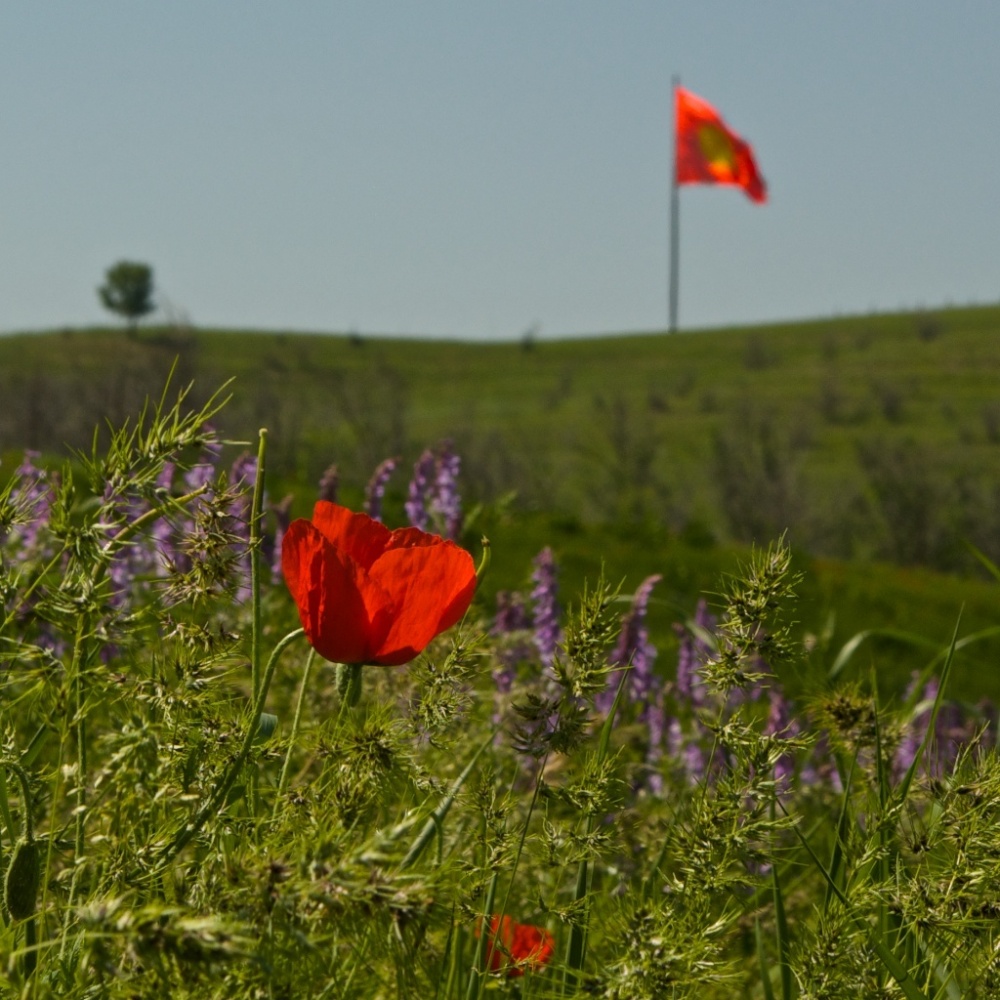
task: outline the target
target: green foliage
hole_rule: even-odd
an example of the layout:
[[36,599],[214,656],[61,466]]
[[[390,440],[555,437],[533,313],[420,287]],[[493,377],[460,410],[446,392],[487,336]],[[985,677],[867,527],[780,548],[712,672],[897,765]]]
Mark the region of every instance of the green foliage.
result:
[[[467,620],[404,669],[360,668],[358,699],[338,696],[335,671],[309,652],[283,588],[257,569],[248,577],[246,558],[257,558],[264,488],[252,495],[223,475],[191,489],[166,473],[196,467],[222,400],[196,404],[186,392],[160,401],[64,467],[39,535],[24,539],[38,512],[19,483],[1,491],[0,829],[7,913],[0,929],[0,995],[15,997],[142,997],[535,998],[927,997],[994,997],[1000,990],[1000,758],[983,731],[951,755],[928,735],[908,768],[896,753],[924,711],[931,734],[948,696],[940,688],[931,705],[894,699],[887,677],[853,668],[860,641],[847,642],[834,679],[824,670],[837,648],[818,632],[805,650],[795,601],[811,586],[784,541],[750,551],[721,587],[716,627],[704,642],[699,700],[683,706],[663,650],[651,696],[631,697],[629,665],[611,662],[623,612],[619,592],[599,574],[572,605],[552,668],[524,653],[509,697],[498,698],[493,679],[511,648],[489,633],[490,610],[481,593]],[[482,928],[503,915],[552,935],[551,957],[513,969]],[[973,631],[930,649],[910,644],[907,664],[948,690]],[[122,560],[166,524],[185,536],[176,559],[121,579]],[[654,704],[697,735],[698,766],[667,739],[655,743],[648,710]],[[780,677],[811,674],[795,723],[774,724]],[[607,713],[594,704],[618,675],[624,678]],[[715,578],[719,552],[697,550]]]
[[145,264],[123,260],[112,266],[106,271],[104,284],[98,288],[99,297],[105,308],[123,317],[126,321],[130,330],[133,330],[137,321],[154,310],[153,298],[153,273],[151,267]]

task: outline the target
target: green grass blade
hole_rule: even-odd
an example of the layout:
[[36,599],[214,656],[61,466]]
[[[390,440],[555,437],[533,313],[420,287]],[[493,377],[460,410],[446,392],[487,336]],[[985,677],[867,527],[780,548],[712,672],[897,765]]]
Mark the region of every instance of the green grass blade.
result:
[[261,564],[260,552],[262,529],[267,430],[262,427],[259,431],[258,451],[251,505],[249,554],[251,571],[251,680],[254,700],[258,697],[261,683],[262,641],[261,598]]
[[606,759],[610,744],[610,740],[618,710],[622,699],[630,667],[623,671],[612,705],[602,726],[598,744],[598,763],[602,763]]
[[927,745],[933,737],[936,721],[951,672],[954,655],[957,645],[957,638],[961,620],[961,613],[955,625],[951,642],[943,665],[938,689],[927,726],[919,747],[898,788],[898,793],[901,801],[905,801],[918,766],[924,755]]
[[969,634],[942,649],[916,676],[912,691],[902,703],[901,708],[904,713],[912,711],[921,700],[924,687],[935,671],[942,667],[949,657],[971,645],[991,639],[1000,634],[1000,626],[993,626]]
[[761,981],[764,1000],[776,1000],[771,982],[770,971],[764,946],[763,936],[760,926],[759,919],[755,919],[755,935],[757,956],[761,974]]
[[[452,963],[452,948],[456,937],[455,908],[453,904],[447,936],[442,954],[441,964],[442,974],[445,967],[451,967]],[[446,978],[444,975],[440,975],[436,986],[433,1000],[441,1000],[441,990]]]
[[[582,969],[585,961],[587,928],[589,914],[585,908],[582,916],[570,922],[570,932],[566,956],[566,964],[563,977],[563,996],[567,989],[574,990],[578,980],[578,974]],[[574,901],[583,904],[586,897],[589,879],[589,867],[586,859],[579,862],[574,893]]]
[[937,648],[937,643],[918,634],[902,630],[887,628],[874,628],[861,631],[856,634],[843,645],[834,662],[829,669],[827,676],[829,680],[835,679],[849,663],[860,646],[866,641],[873,638],[887,638],[906,644],[921,648]]
[[[856,753],[844,782],[844,799],[837,826],[836,838],[831,856],[830,867],[831,879],[836,883],[839,878],[844,855],[844,845],[847,839],[848,829],[851,822],[850,799],[857,757]],[[824,912],[828,911],[834,895],[832,887],[828,884],[824,904]]]
[[51,731],[48,726],[42,725],[37,729],[27,747],[21,756],[19,762],[22,767],[29,768],[38,756],[47,741]]
[[966,542],[966,548],[995,579],[1000,583],[1000,568],[982,552],[970,543]]
[[775,910],[777,947],[778,951],[782,1000],[793,1000],[793,981],[789,958],[790,936],[780,879],[776,867],[772,867],[772,875],[774,906]]
[[427,845],[439,830],[458,793],[471,773],[478,759],[487,747],[492,743],[495,734],[491,732],[489,738],[482,743],[431,815],[427,822],[411,846],[400,865],[401,868],[407,868],[416,862]]
[[[492,953],[496,946],[496,937],[488,931],[490,927],[493,913],[498,880],[498,876],[495,872],[490,880],[486,896],[480,934],[476,944],[474,961],[466,993],[466,1000],[479,1000],[487,977],[486,973]],[[491,954],[487,957],[487,946]]]
[[500,907],[496,914],[498,920],[503,921],[514,886],[527,837],[528,829],[537,804],[543,781],[548,756],[546,755],[541,761],[538,767],[532,797],[521,830],[517,847],[510,870],[507,888]]
[[671,818],[670,822],[664,832],[659,852],[644,881],[642,893],[644,899],[651,900],[656,891],[657,879],[657,874],[660,870],[670,846],[674,830],[678,823],[678,819],[675,813]]

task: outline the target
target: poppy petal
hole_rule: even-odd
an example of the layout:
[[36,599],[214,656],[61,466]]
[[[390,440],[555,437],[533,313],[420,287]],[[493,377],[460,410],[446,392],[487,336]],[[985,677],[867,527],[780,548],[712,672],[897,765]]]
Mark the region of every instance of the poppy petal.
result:
[[[311,645],[327,660],[340,663],[365,663],[371,660],[373,653],[371,638],[371,617],[362,593],[366,581],[359,580],[358,571],[354,564],[341,558],[337,550],[311,522],[300,519],[292,522],[283,538],[282,551],[282,569],[290,592],[298,608],[300,620]],[[381,621],[377,623],[380,633],[385,629]]]
[[[490,969],[494,972],[506,971],[507,978],[523,977],[526,970],[537,971],[549,963],[554,953],[554,939],[551,933],[544,928],[518,923],[507,914],[502,917],[492,916],[489,928],[489,941]],[[481,931],[477,928],[477,938]]]
[[385,549],[410,548],[418,546],[425,546],[440,545],[444,540],[439,536],[431,534],[414,527],[407,527],[392,531]]
[[391,595],[395,613],[386,633],[380,640],[375,661],[384,665],[397,665],[407,662],[421,652],[434,637],[460,620],[469,607],[476,587],[475,569],[470,554],[450,541],[437,539],[435,544],[421,543],[414,546],[388,549],[372,566],[369,574],[372,581]]
[[356,513],[337,504],[321,500],[315,504],[312,523],[333,546],[350,560],[367,570],[383,552],[390,543],[392,533],[381,523],[362,513]]
[[554,943],[551,934],[546,930],[533,925],[515,924],[514,939],[510,947],[511,953],[516,960],[534,966],[546,964],[552,956]]

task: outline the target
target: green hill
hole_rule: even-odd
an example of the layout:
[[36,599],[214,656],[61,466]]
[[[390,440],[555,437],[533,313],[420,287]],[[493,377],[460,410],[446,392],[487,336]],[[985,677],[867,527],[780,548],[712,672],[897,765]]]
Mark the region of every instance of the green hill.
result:
[[276,473],[290,482],[314,481],[331,462],[338,462],[344,483],[360,488],[377,462],[391,453],[414,459],[423,447],[450,436],[462,454],[470,492],[487,500],[514,489],[525,507],[561,511],[591,522],[648,520],[721,538],[766,540],[785,529],[808,550],[846,558],[874,556],[949,569],[969,566],[956,540],[965,536],[992,552],[997,531],[992,470],[1000,453],[999,353],[993,339],[1000,328],[1000,308],[977,308],[916,315],[877,316],[679,335],[634,335],[516,345],[231,331],[147,329],[134,339],[107,328],[0,338],[0,387],[4,400],[0,448],[86,445],[94,422],[132,415],[148,392],[157,393],[176,357],[180,382],[193,379],[202,394],[234,378],[226,429],[249,439],[261,425],[270,428]]
[[[0,449],[7,470],[25,446],[64,455],[66,445],[89,448],[95,425],[134,417],[147,393],[158,396],[172,365],[177,383],[193,382],[201,398],[232,377],[232,399],[219,421],[231,438],[254,441],[258,427],[269,428],[271,495],[296,494],[296,513],[307,513],[319,477],[332,462],[338,464],[344,499],[355,504],[373,467],[390,454],[405,461],[386,502],[399,514],[408,468],[424,448],[450,437],[463,460],[463,491],[468,500],[496,501],[513,491],[515,517],[487,522],[498,554],[491,587],[524,585],[531,553],[550,540],[566,561],[567,594],[605,558],[608,574],[634,587],[646,572],[666,572],[661,598],[673,619],[732,565],[740,544],[769,541],[785,531],[810,572],[802,611],[803,627],[820,635],[832,610],[836,615],[831,650],[859,629],[892,624],[945,642],[964,602],[966,630],[992,625],[993,584],[954,578],[976,571],[965,541],[1000,560],[1000,519],[995,466],[1000,455],[999,353],[992,338],[1000,331],[1000,307],[908,315],[873,316],[673,335],[633,335],[503,344],[247,331],[144,329],[135,337],[107,328],[0,337]],[[884,563],[936,568],[953,576],[891,570]],[[669,622],[660,622],[656,638],[669,645]]]

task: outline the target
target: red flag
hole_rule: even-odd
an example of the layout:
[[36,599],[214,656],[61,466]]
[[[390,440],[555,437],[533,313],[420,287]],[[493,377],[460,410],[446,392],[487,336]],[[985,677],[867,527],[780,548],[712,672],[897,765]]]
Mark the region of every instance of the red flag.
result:
[[757,168],[751,147],[728,127],[714,108],[698,96],[680,87],[675,87],[676,143],[676,184],[700,183],[734,185],[742,188],[750,199],[759,203],[766,202],[766,185]]

